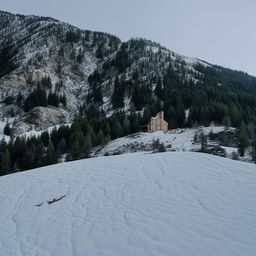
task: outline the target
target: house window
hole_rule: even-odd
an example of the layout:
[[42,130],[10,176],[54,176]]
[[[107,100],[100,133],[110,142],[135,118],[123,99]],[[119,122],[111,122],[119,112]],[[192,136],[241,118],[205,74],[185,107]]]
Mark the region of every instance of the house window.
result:
[[157,124],[157,130],[160,130],[160,120],[157,120],[156,126]]

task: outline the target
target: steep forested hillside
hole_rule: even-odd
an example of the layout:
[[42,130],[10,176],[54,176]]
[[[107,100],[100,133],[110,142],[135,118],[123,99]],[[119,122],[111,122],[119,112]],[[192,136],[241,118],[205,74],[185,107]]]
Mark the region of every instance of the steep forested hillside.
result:
[[[149,119],[161,110],[165,110],[165,118],[170,128],[189,127],[213,123],[240,128],[239,139],[241,156],[248,145],[255,146],[256,102],[256,78],[244,73],[213,65],[197,59],[183,56],[173,52],[158,44],[144,39],[134,39],[124,42],[114,36],[104,33],[82,30],[65,23],[49,18],[32,16],[15,15],[0,11],[0,116],[5,126],[4,131],[11,139],[9,144],[2,140],[0,149],[2,161],[2,173],[36,167],[55,162],[66,154],[66,159],[79,159],[87,156],[90,148],[110,140],[139,130],[140,126],[148,123]],[[40,137],[27,140],[15,137],[31,130],[45,131]],[[46,130],[51,126],[69,124],[49,134]]]

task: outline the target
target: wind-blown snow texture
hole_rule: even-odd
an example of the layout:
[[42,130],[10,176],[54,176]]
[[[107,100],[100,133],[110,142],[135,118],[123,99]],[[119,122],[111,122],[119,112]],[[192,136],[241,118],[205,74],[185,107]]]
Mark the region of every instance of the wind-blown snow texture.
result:
[[256,165],[244,163],[204,154],[179,152],[181,153],[138,154],[98,158],[61,164],[12,175],[0,177],[0,255],[95,255],[200,255],[240,255],[255,255],[256,247],[256,203],[255,199],[256,189]]

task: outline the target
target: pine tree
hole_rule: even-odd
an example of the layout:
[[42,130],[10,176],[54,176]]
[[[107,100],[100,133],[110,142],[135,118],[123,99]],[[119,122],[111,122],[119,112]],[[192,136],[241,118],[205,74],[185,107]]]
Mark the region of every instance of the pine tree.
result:
[[99,46],[97,49],[95,54],[97,58],[103,58],[104,56],[103,50],[102,46]]
[[21,169],[22,163],[22,158],[24,154],[26,151],[26,139],[21,137],[17,137],[12,145],[9,145],[11,149],[10,151],[12,158],[13,162],[17,163],[16,164],[16,169]]
[[232,127],[231,126],[231,120],[229,116],[224,116],[222,123],[226,128]]
[[26,112],[33,108],[37,106],[42,106],[46,107],[47,105],[47,95],[45,90],[41,89],[40,85],[38,85],[36,89],[30,93],[30,95],[25,99],[23,107]]
[[256,162],[256,140],[255,137],[252,141],[252,154],[251,152],[252,156],[252,159],[255,164]]
[[118,119],[116,119],[113,123],[111,131],[111,135],[112,139],[115,139],[122,136],[123,134],[123,129]]
[[0,141],[0,155],[6,150],[7,146],[7,144],[4,138]]
[[143,113],[143,117],[142,122],[144,125],[148,124],[149,120],[150,122],[150,117],[151,117],[149,109],[146,107]]
[[121,82],[119,82],[119,80],[118,75],[115,80],[114,87],[114,91],[112,97],[112,104],[114,109],[117,108],[123,108],[124,106],[124,96],[125,86],[123,81]]
[[184,105],[181,103],[177,105],[175,109],[175,118],[177,122],[179,127],[183,127],[185,119],[185,112]]
[[102,144],[104,139],[104,135],[102,131],[101,129],[97,135],[97,140],[96,138],[97,142],[97,145],[101,145]]
[[35,167],[40,167],[45,165],[45,160],[46,154],[45,150],[44,145],[40,139],[36,144],[35,147],[35,156],[34,163]]
[[19,106],[21,106],[22,105],[23,97],[20,91],[19,93],[16,100],[16,104]]
[[124,120],[123,121],[123,126],[122,124],[123,128],[124,135],[128,135],[130,132],[130,123],[129,119],[125,116]]
[[81,48],[80,47],[79,52],[77,56],[77,62],[81,64],[84,58],[84,54]]
[[85,138],[87,143],[91,146],[89,147],[92,147],[92,142],[93,144],[91,137],[89,133],[88,133]]
[[34,144],[33,143],[29,145],[28,144],[26,150],[23,156],[22,157],[22,162],[21,160],[22,165],[21,166],[22,170],[26,170],[34,168],[35,166],[34,162],[35,158],[35,153],[36,149]]
[[245,124],[246,123],[242,122],[240,127],[239,136],[239,141],[238,148],[240,156],[244,156],[244,154],[246,149],[249,145],[249,139]]
[[12,135],[11,134],[11,130],[12,131],[9,123],[7,123],[4,128],[4,134],[8,136]]
[[8,149],[6,149],[3,153],[1,159],[1,174],[5,174],[9,172],[11,167],[11,157],[10,153]]
[[138,131],[139,129],[139,123],[138,118],[136,114],[131,114],[130,119],[131,132],[133,133]]
[[103,101],[103,99],[102,95],[101,88],[100,86],[94,86],[92,92],[92,97],[94,101],[94,102],[98,102],[102,103]]
[[123,130],[122,126],[118,120],[117,125],[117,137],[122,137],[123,135]]
[[76,140],[75,140],[71,147],[71,156],[72,160],[77,160],[81,151],[80,150],[80,146],[78,141]]
[[[175,111],[173,107],[171,105],[170,107],[169,105],[168,110],[166,114],[166,119],[170,125],[171,119],[172,121],[175,117]],[[171,125],[169,126],[173,128]]]
[[55,93],[49,93],[48,98],[48,105],[50,105],[58,107],[59,105],[60,100],[57,94]]
[[91,148],[91,144],[87,141],[85,140],[83,144],[82,144],[80,148],[80,152],[78,158],[80,159],[87,158],[89,156],[89,152]]
[[200,112],[200,119],[201,123],[205,126],[208,126],[209,125],[210,117],[209,108],[206,106],[202,107],[202,108]]
[[50,165],[56,163],[57,161],[56,155],[53,143],[50,141],[47,147],[47,151],[45,161],[46,161],[46,165]]
[[164,91],[162,87],[162,84],[161,79],[158,78],[157,85],[156,83],[155,91],[154,91],[157,97],[158,95],[159,99],[163,100],[164,96]]
[[230,110],[230,114],[231,122],[232,126],[236,127],[240,127],[239,126],[241,123],[241,116],[240,112],[237,107],[236,105],[232,104]]
[[96,136],[92,128],[88,131],[87,137],[88,135],[88,138],[87,138],[91,145],[94,146],[96,145]]
[[144,96],[142,90],[142,89],[139,85],[135,84],[133,87],[132,98],[132,102],[133,102],[136,109],[137,110],[141,110],[144,104],[145,104],[144,99],[145,94]]
[[59,141],[57,146],[57,150],[60,154],[64,154],[67,150],[67,143],[65,139],[65,138],[62,137]]
[[48,146],[50,137],[48,131],[44,131],[46,132],[42,132],[41,137],[41,139],[45,147],[47,147]]

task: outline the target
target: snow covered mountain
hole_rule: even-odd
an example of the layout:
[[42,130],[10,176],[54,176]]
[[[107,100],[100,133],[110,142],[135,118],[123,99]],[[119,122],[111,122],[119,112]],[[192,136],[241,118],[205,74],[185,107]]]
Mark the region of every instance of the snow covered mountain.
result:
[[[70,122],[73,118],[79,107],[85,101],[85,97],[88,91],[88,77],[95,69],[99,63],[98,54],[99,48],[104,56],[112,54],[118,47],[120,43],[119,39],[113,36],[102,33],[81,30],[65,23],[49,18],[33,16],[14,15],[6,12],[0,12],[0,29],[1,33],[0,44],[0,71],[1,110],[0,117],[15,117],[14,130],[15,135],[31,130],[34,126],[40,130],[44,129],[51,125]],[[25,114],[20,104],[15,104],[18,96],[20,94],[21,99],[25,99],[38,84],[42,85],[44,89],[48,92],[58,93],[58,95],[64,95],[67,99],[67,107],[59,106],[37,107]]]
[[[143,109],[146,105],[161,104],[156,102],[163,97],[163,85],[169,78],[169,83],[176,85],[178,80],[179,86],[186,86],[192,90],[197,83],[201,81],[219,86],[224,86],[246,90],[255,91],[256,79],[245,74],[221,68],[197,59],[183,56],[175,53],[156,43],[142,39],[132,39],[124,43],[118,38],[109,34],[79,29],[68,24],[48,17],[16,15],[0,11],[0,30],[1,34],[0,45],[0,118],[13,118],[12,132],[14,136],[33,130],[42,130],[57,124],[70,123],[78,116],[83,116],[85,109],[92,103],[109,115],[116,111],[124,110],[126,112],[134,108]],[[44,97],[48,96],[51,94],[51,99],[45,102]],[[172,71],[174,77],[165,78]],[[44,91],[36,91],[39,85]],[[173,89],[169,89],[168,93],[172,93]],[[44,94],[39,97],[39,93]]]
[[255,254],[256,246],[255,238],[256,234],[256,206],[255,202],[256,172],[255,165],[230,160],[206,154],[182,152],[146,154],[141,153],[126,155],[95,158],[55,165],[20,173],[0,177],[0,255],[7,255],[27,256],[42,255],[177,255],[181,256],[196,255],[251,256]]

